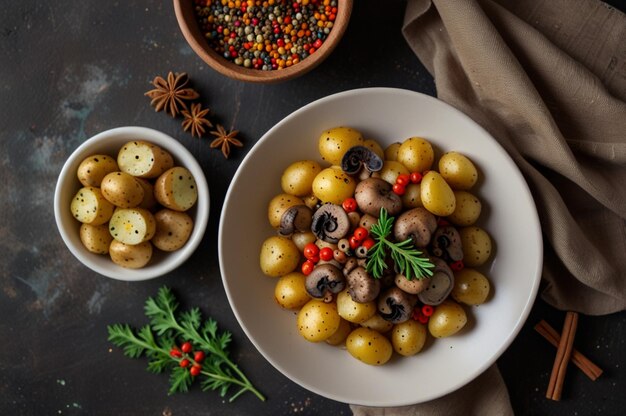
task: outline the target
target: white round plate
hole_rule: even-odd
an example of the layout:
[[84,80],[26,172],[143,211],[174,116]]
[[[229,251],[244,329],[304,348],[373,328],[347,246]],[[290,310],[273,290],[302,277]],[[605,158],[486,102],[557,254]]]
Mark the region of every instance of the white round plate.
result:
[[[537,293],[542,262],[542,242],[539,221],[531,193],[520,172],[503,148],[484,130],[462,113],[435,98],[411,91],[386,88],[371,88],[348,91],[323,98],[292,113],[267,132],[248,153],[231,182],[221,214],[219,233],[219,258],[224,286],[233,311],[246,334],[263,356],[284,375],[305,388],[336,401],[371,406],[402,406],[431,400],[458,389],[478,376],[502,354],[517,335],[528,315]],[[460,333],[448,338],[428,341],[423,352],[405,359],[395,354],[391,361],[380,367],[369,366],[351,357],[345,349],[307,341],[298,334],[295,313],[281,309],[274,300],[273,291],[277,279],[265,276],[258,267],[261,243],[276,232],[268,223],[267,205],[271,198],[281,192],[280,179],[283,170],[294,161],[309,159],[321,161],[317,148],[318,138],[323,130],[341,125],[352,127],[362,132],[365,138],[374,138],[384,147],[412,136],[422,136],[433,143],[437,156],[446,151],[456,150],[470,157],[478,167],[481,178],[474,191],[484,203],[479,225],[489,232],[494,242],[494,255],[488,266],[481,269],[492,282],[492,295],[488,302],[478,307],[467,307],[469,323]]]

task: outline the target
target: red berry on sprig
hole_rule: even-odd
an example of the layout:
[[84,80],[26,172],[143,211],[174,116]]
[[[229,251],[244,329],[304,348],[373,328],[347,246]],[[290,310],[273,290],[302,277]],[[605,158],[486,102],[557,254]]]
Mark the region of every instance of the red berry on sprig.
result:
[[180,367],[185,368],[189,366],[190,365],[190,361],[188,359],[184,358],[179,363]]
[[181,345],[181,349],[183,353],[187,353],[191,352],[192,348],[192,344],[189,342],[185,342]]
[[170,356],[174,358],[178,358],[182,357],[182,353],[181,352],[177,347],[173,347],[170,351]]
[[196,376],[198,376],[201,372],[202,367],[199,365],[195,365],[190,368],[190,374],[195,377]]
[[200,363],[204,360],[205,356],[205,353],[202,351],[196,351],[194,354],[194,361],[198,362],[196,363]]

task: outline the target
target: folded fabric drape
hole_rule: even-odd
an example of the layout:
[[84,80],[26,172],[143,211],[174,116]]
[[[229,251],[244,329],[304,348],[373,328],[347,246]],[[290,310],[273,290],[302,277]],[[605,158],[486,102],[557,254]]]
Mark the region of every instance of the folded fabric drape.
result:
[[[486,129],[510,154],[526,178],[536,203],[544,236],[543,299],[557,308],[595,315],[607,314],[626,309],[626,15],[597,0],[408,0],[403,29],[405,39],[421,61],[434,77],[438,97],[462,111]],[[468,386],[433,402],[400,409],[375,409],[352,406],[355,415],[511,414],[509,399],[497,369],[493,367]]]

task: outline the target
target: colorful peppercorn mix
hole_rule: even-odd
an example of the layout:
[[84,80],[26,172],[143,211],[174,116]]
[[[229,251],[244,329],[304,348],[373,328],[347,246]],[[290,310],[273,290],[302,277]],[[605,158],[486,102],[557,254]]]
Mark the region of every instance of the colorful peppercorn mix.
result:
[[225,58],[238,65],[248,68],[262,70],[277,70],[292,66],[314,53],[321,47],[332,29],[337,13],[337,0],[238,0],[234,1],[222,0],[194,0],[196,17],[210,46]]

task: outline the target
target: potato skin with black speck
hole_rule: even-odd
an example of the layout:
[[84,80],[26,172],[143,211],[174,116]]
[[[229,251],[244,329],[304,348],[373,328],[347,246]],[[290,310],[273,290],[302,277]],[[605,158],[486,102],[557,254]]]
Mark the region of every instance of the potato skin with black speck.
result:
[[116,240],[113,240],[109,248],[109,253],[112,261],[122,267],[133,269],[141,268],[148,264],[152,256],[153,251],[152,244],[148,241],[135,245],[130,245],[122,243]]
[[182,248],[187,242],[193,230],[193,219],[186,213],[163,208],[154,215],[156,223],[156,230],[154,235],[151,240],[154,246],[163,251],[171,252]]
[[110,233],[107,224],[96,225],[86,224],[81,224],[79,234],[81,241],[87,250],[96,254],[108,254],[111,241],[112,243],[113,238]]

